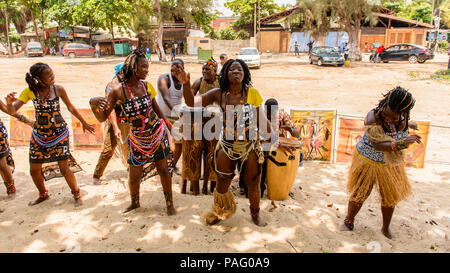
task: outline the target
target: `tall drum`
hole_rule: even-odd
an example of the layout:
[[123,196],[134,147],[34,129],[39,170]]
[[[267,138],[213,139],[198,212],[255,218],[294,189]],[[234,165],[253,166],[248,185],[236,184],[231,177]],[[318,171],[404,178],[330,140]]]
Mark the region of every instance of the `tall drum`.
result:
[[191,107],[185,106],[181,108],[181,118],[182,144],[182,180],[183,180],[181,192],[185,194],[186,192],[186,184],[188,179],[192,183],[191,187],[195,195],[199,195],[199,183],[201,171],[201,161],[203,145],[202,137],[203,115],[203,108],[199,107]]
[[296,149],[293,154],[279,148],[276,150],[271,152],[267,158],[267,188],[268,198],[271,200],[281,201],[286,199],[295,180],[300,161],[301,145],[298,140],[281,137],[278,139],[285,145]]
[[216,171],[215,173],[213,158],[214,154],[220,134],[222,123],[221,119],[222,113],[220,107],[211,105],[206,107],[205,111],[203,129],[203,149],[205,156],[206,166],[207,170],[204,170],[204,181],[202,193],[207,194],[207,189],[208,181],[212,181],[211,188],[211,193],[216,185],[213,183],[217,181]]

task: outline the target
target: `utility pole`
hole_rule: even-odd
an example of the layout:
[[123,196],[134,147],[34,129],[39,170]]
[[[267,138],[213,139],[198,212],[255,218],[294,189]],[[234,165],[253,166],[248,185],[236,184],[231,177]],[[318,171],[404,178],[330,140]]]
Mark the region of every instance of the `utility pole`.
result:
[[[434,12],[435,0],[432,0],[432,7],[431,11],[430,24],[433,25]],[[428,31],[429,36],[428,43],[428,47],[431,47],[431,33],[432,32]]]
[[256,26],[257,28],[256,20],[256,16],[257,18],[256,13],[256,3],[254,3],[254,37],[256,42]]
[[257,45],[258,50],[261,50],[261,26],[260,22],[261,18],[260,11],[260,1],[258,0],[258,47]]

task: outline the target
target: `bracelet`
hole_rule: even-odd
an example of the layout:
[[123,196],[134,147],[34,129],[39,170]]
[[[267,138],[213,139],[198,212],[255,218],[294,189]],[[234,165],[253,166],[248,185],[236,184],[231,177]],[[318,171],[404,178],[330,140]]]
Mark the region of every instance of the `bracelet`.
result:
[[400,140],[402,141],[398,141],[397,144],[397,149],[401,150],[404,149],[408,148],[406,145],[404,140]]
[[92,109],[93,113],[97,113],[101,111],[100,110],[98,106],[91,104],[90,103],[91,111]]
[[19,117],[17,117],[18,120],[25,123],[26,121],[26,117],[23,115],[19,115]]

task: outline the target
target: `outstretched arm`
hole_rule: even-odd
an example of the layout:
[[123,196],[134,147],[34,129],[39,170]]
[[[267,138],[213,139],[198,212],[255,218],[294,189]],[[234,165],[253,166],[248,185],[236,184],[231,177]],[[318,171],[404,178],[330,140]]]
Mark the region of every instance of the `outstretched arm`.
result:
[[218,103],[220,99],[221,94],[221,90],[218,88],[213,89],[202,95],[195,97],[191,90],[190,79],[190,73],[187,73],[182,66],[178,64],[176,74],[177,79],[183,84],[183,95],[187,106],[192,107],[197,106],[201,106],[205,107],[212,104],[216,102]]
[[[11,115],[12,116],[32,127],[34,123],[34,121],[30,120],[25,116],[16,112]],[[5,113],[9,114],[7,105],[2,101],[0,101],[0,110],[4,112]]]
[[63,101],[66,105],[70,113],[71,113],[82,123],[83,131],[88,131],[93,134],[95,133],[95,128],[91,125],[87,123],[71,102],[65,90],[62,86],[58,86],[57,89],[57,93],[58,91],[59,95]]

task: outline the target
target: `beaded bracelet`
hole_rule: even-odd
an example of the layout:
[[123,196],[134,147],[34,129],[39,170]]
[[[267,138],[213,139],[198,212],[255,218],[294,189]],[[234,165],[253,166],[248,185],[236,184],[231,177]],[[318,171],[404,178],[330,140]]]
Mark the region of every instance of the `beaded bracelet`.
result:
[[26,117],[23,115],[19,115],[19,117],[17,119],[22,122],[25,122],[26,121]]
[[97,113],[100,112],[100,108],[98,106],[91,104],[90,103],[91,111],[92,109],[93,113]]
[[400,140],[402,141],[398,141],[397,144],[397,149],[402,150],[402,149],[406,149],[407,147],[404,140]]

